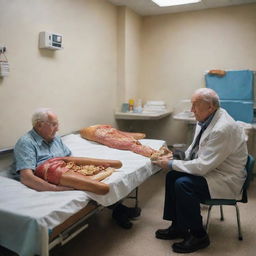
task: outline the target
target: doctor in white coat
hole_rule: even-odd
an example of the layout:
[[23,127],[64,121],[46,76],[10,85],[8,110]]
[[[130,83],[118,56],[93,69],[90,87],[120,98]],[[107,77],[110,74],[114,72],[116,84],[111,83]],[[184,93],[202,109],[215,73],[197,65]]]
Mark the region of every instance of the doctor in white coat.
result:
[[191,99],[192,106],[191,110],[194,114],[197,121],[197,125],[195,135],[192,143],[185,153],[185,159],[181,160],[169,159],[164,156],[153,162],[165,169],[170,169],[166,177],[166,185],[164,211],[163,218],[172,221],[172,225],[166,229],[160,229],[156,231],[156,238],[169,240],[183,237],[183,241],[172,244],[173,251],[180,253],[186,253],[193,252],[206,247],[210,244],[209,237],[203,227],[202,219],[200,211],[200,201],[212,198],[241,199],[241,190],[246,177],[245,166],[248,154],[245,136],[244,132],[227,112],[219,106],[219,98],[214,90],[207,88],[201,88],[196,90]]

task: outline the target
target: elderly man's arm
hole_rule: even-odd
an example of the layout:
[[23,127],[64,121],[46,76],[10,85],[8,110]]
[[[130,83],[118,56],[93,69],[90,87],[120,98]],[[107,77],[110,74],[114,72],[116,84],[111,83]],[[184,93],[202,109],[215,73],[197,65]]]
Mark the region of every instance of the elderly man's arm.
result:
[[40,191],[60,191],[73,190],[73,188],[72,188],[51,184],[38,177],[34,175],[33,171],[30,169],[22,169],[24,170],[20,170],[20,181],[25,185],[35,190]]

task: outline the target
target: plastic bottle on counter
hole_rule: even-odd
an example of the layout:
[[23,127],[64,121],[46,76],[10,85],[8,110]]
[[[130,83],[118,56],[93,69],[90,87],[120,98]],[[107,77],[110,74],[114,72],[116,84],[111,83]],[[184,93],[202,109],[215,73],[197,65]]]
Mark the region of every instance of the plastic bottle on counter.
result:
[[138,101],[137,107],[137,111],[138,113],[142,113],[143,112],[142,101],[140,98]]
[[133,112],[134,108],[134,101],[135,100],[131,99],[129,101],[129,111],[132,112]]

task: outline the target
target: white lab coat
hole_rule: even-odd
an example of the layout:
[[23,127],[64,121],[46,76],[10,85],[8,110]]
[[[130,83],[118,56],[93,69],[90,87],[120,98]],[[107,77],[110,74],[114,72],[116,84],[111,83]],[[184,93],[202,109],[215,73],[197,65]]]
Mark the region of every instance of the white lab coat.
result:
[[[248,155],[245,134],[243,130],[224,109],[219,108],[216,112],[212,120],[207,128],[203,133],[200,141],[198,153],[198,158],[191,160],[173,160],[172,166],[174,170],[200,176],[204,176],[207,181],[211,197],[217,199],[241,199],[241,190],[246,177],[246,172],[244,169]],[[199,125],[197,125],[195,135],[192,143],[185,153],[187,158],[195,140],[195,139],[201,128]]]

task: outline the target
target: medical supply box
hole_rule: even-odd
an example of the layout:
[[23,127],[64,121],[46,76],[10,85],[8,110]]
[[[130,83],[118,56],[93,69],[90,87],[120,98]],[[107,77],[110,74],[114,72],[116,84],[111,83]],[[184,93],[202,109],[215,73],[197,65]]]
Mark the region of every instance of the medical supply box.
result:
[[249,70],[239,70],[235,71],[227,71],[224,76],[212,75],[207,73],[205,76],[206,87],[210,88],[217,92],[220,98],[221,107],[227,110],[228,113],[237,121],[242,121],[248,123],[252,123],[254,114],[253,112],[254,102],[254,72]]

